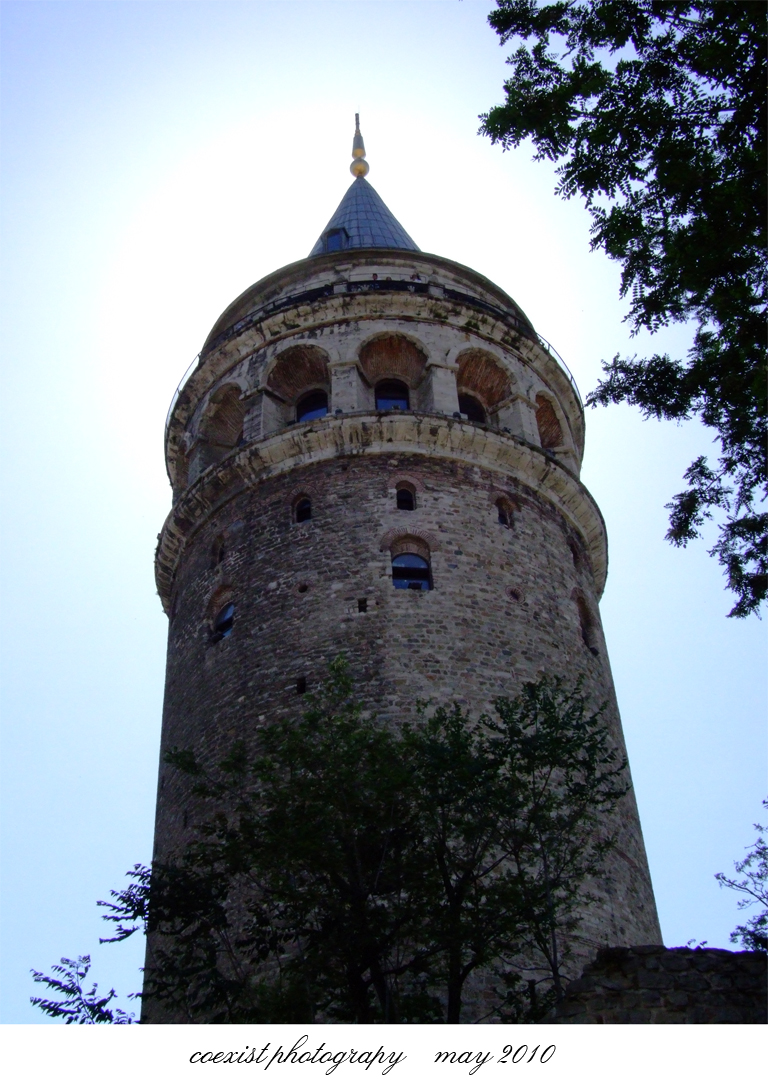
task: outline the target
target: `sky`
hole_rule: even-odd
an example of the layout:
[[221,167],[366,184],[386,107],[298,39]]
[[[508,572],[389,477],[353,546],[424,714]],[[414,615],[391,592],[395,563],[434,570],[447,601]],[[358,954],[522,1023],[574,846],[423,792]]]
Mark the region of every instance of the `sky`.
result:
[[[630,339],[617,265],[589,249],[589,216],[578,200],[561,201],[552,165],[533,162],[530,145],[505,153],[477,134],[480,114],[502,100],[506,52],[485,20],[492,0],[378,2],[70,1],[0,3],[0,210],[2,225],[2,547],[2,813],[0,1021],[40,1023],[29,968],[46,970],[62,956],[92,955],[95,980],[124,994],[140,987],[141,943],[98,946],[107,931],[95,902],[125,884],[125,870],[151,857],[167,627],[153,581],[153,551],[172,497],[163,464],[163,425],[173,391],[222,310],[253,281],[307,254],[351,182],[348,171],[355,112],[360,112],[372,184],[420,248],[471,266],[505,289],[565,359],[584,396],[597,384],[601,359],[653,349],[683,356],[691,340],[686,326]],[[747,852],[765,793],[765,623],[725,619],[732,602],[704,540],[679,551],[664,541],[668,500],[683,487],[682,474],[694,456],[717,451],[701,425],[649,422],[628,406],[588,411],[583,479],[602,509],[609,536],[609,578],[601,608],[665,944],[725,946],[738,919],[736,897],[713,879]]]

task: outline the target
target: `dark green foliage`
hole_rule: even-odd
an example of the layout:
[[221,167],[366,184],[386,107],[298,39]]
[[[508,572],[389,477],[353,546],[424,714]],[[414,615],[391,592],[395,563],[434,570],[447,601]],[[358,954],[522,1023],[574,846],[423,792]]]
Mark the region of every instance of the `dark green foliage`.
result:
[[524,975],[536,985],[542,980],[552,995],[538,995],[539,1014],[562,995],[562,975],[570,954],[568,936],[578,925],[577,909],[591,898],[584,881],[598,876],[615,837],[600,822],[626,792],[625,763],[612,746],[600,712],[589,711],[579,689],[569,693],[558,680],[545,679],[525,685],[517,700],[498,699],[495,717],[482,716],[475,725],[460,708],[440,708],[414,726],[404,727],[403,747],[412,783],[424,853],[419,862],[433,880],[423,884],[420,904],[425,920],[419,939],[430,948],[432,976],[445,991],[447,1022],[459,1022],[463,985],[475,969],[492,968],[508,990],[503,996],[513,1017],[530,1017],[534,1003],[520,1001]]
[[[114,923],[117,927],[114,937],[100,938],[100,943],[109,943],[120,942],[139,930],[146,932],[148,912],[149,890],[151,875],[149,867],[137,864],[125,875],[134,882],[128,888],[118,892],[113,890],[109,894],[116,902],[98,900],[97,905],[111,912],[103,915],[104,920]],[[126,921],[133,924],[126,925]]]
[[688,487],[672,500],[668,540],[680,546],[699,535],[704,519],[720,518],[719,539],[711,551],[723,566],[737,599],[730,615],[756,613],[768,590],[768,515],[758,509],[766,494],[766,400],[765,323],[768,271],[766,248],[766,7],[759,3],[634,0],[568,0],[540,5],[533,0],[499,0],[489,20],[503,42],[520,41],[509,61],[515,73],[505,85],[506,101],[483,117],[482,131],[507,148],[532,138],[537,158],[557,162],[561,196],[582,195],[593,216],[592,248],[602,248],[622,265],[622,294],[632,297],[628,318],[634,328],[655,331],[675,321],[693,320],[698,328],[687,362],[659,354],[640,360],[615,358],[603,366],[607,377],[587,399],[591,405],[625,401],[639,406],[646,416],[681,420],[696,415],[717,434],[722,452],[716,467],[699,457],[684,475]]
[[[200,813],[192,841],[170,861],[132,868],[129,887],[98,903],[116,928],[112,943],[144,930],[149,947],[143,997],[177,1022],[311,1022],[318,1018],[351,1022],[460,1022],[467,983],[476,975],[496,998],[488,1015],[513,1021],[541,1019],[562,994],[563,976],[569,973],[570,941],[614,839],[611,814],[627,790],[624,761],[613,746],[600,710],[590,711],[580,691],[546,678],[525,686],[517,700],[498,699],[494,716],[471,720],[460,707],[421,710],[416,721],[396,728],[373,719],[355,702],[345,663],[333,662],[329,680],[302,718],[278,721],[259,730],[251,748],[238,741],[221,763],[206,767],[188,749],[165,756],[187,779]],[[107,1009],[114,991],[100,1001],[80,989],[90,961],[84,957],[64,982],[34,974],[75,1003],[34,1001],[50,1014],[81,1022],[130,1022],[124,1014]]]
[[30,998],[32,1003],[50,1017],[64,1020],[66,1024],[130,1024],[134,1022],[133,1016],[118,1008],[113,1009],[108,1006],[116,995],[114,988],[105,996],[99,997],[95,982],[87,993],[82,987],[91,966],[90,956],[86,955],[74,960],[62,957],[60,964],[50,968],[56,977],[46,976],[41,972],[32,970],[34,981],[45,984],[64,999],[52,1000],[36,997]]
[[[753,907],[757,902],[762,908],[758,913],[749,918],[746,924],[737,926],[730,936],[731,943],[740,943],[745,950],[768,952],[768,846],[763,837],[759,835],[752,850],[743,861],[733,863],[740,880],[730,878],[721,873],[715,875],[720,885],[729,887],[747,897],[739,900],[737,907],[741,910]],[[757,832],[768,832],[768,827],[756,823],[754,827]],[[768,798],[762,804],[768,811]]]
[[[407,804],[408,782],[393,734],[364,716],[350,697],[350,683],[342,663],[334,663],[329,688],[314,701],[305,716],[264,727],[252,755],[239,743],[216,769],[206,773],[186,755],[172,752],[167,759],[192,776],[196,795],[221,809],[201,824],[196,842],[185,852],[180,869],[193,882],[214,881],[230,904],[226,923],[214,922],[213,891],[207,923],[187,906],[182,911],[194,936],[180,940],[179,912],[170,908],[161,918],[150,904],[150,933],[157,928],[169,949],[151,975],[150,993],[176,1003],[178,996],[169,991],[168,966],[188,965],[205,950],[209,954],[195,981],[184,991],[184,1010],[194,1017],[206,1016],[217,998],[222,1020],[286,1021],[287,1003],[296,1021],[313,1021],[317,1012],[340,1021],[412,1021],[436,1018],[436,1012],[420,981],[422,950],[410,941],[415,914],[404,887],[414,878],[411,810]],[[229,980],[238,988],[237,1003],[223,1002],[220,991]],[[255,985],[251,977],[258,966],[262,979]]]
[[[477,971],[499,979],[498,1012],[512,1018],[540,1017],[558,995],[579,906],[589,898],[584,881],[597,876],[614,839],[604,820],[625,792],[624,763],[612,747],[600,712],[589,712],[581,695],[547,679],[526,687],[516,701],[499,700],[495,717],[472,722],[459,707],[438,710],[396,730],[367,717],[353,700],[344,662],[335,662],[328,685],[301,720],[280,721],[261,730],[253,749],[237,743],[225,761],[209,770],[187,752],[173,752],[166,758],[186,773],[203,809],[194,841],[173,865],[155,866],[149,890],[148,925],[151,960],[144,992],[183,1019],[223,1022],[311,1021],[317,1018],[363,1022],[458,1022],[466,981]],[[114,894],[112,919],[122,932],[146,914],[146,886],[138,893]],[[530,984],[542,986],[533,1003]]]

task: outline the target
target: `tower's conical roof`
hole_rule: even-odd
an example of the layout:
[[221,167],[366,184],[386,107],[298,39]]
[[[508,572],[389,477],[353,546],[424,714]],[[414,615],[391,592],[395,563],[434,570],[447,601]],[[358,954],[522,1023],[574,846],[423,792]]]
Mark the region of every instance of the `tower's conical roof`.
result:
[[350,187],[310,253],[310,258],[329,251],[348,249],[379,247],[420,251],[417,246],[389,210],[376,191],[364,178],[370,169],[365,158],[365,149],[359,126],[359,115],[355,114],[355,132],[350,170],[356,178]]
[[392,248],[419,251],[418,247],[397,220],[375,190],[362,176],[358,176],[353,182],[310,253],[310,257],[317,256],[328,250],[327,240],[328,234],[339,229],[345,231],[346,235],[338,247],[346,249],[376,247]]

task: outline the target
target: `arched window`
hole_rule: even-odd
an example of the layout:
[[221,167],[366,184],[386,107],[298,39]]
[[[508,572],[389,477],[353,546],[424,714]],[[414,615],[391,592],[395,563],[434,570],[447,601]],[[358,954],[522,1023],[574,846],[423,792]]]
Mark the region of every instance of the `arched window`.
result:
[[416,506],[415,488],[407,483],[402,482],[397,484],[396,493],[396,505],[399,510],[406,510],[410,511],[415,510]]
[[462,404],[463,399],[474,400],[484,411],[489,410],[493,415],[502,404],[508,401],[513,392],[511,373],[501,365],[500,358],[488,351],[476,348],[468,348],[460,353],[456,360],[458,368],[456,376],[459,395],[460,412],[467,414],[469,420],[488,424],[487,415],[483,421],[478,417],[474,417],[471,409]]
[[243,430],[245,407],[240,397],[241,391],[239,387],[234,385],[226,385],[215,392],[210,401],[200,425],[200,436],[205,446],[202,469],[219,461],[233,449],[244,444]]
[[466,415],[469,421],[482,424],[487,424],[487,419],[485,409],[481,404],[474,396],[466,394],[459,394],[458,400],[460,412]]
[[312,519],[312,511],[311,500],[307,497],[301,497],[295,504],[294,512],[295,522],[300,523]]
[[230,602],[220,609],[213,622],[212,634],[211,638],[213,642],[217,642],[232,635],[234,620],[235,608],[234,604]]
[[396,380],[385,380],[378,383],[375,389],[376,409],[380,411],[406,411],[410,410],[409,401],[409,389],[404,382]]
[[562,430],[552,403],[544,396],[540,394],[536,396],[536,421],[542,448],[551,449],[561,446],[563,442]]
[[296,408],[296,421],[299,422],[313,420],[327,415],[328,411],[328,396],[326,392],[322,390],[316,390],[308,393],[301,397],[298,402]]
[[423,590],[431,590],[430,566],[427,560],[413,553],[403,553],[392,558],[392,575],[394,587],[400,589]]
[[502,497],[497,500],[495,505],[497,510],[499,524],[511,529],[513,522],[513,509],[510,502]]
[[362,346],[358,355],[362,372],[369,385],[374,387],[381,381],[402,381],[409,389],[418,387],[424,377],[427,359],[425,351],[413,341],[400,334],[384,334],[374,338]]

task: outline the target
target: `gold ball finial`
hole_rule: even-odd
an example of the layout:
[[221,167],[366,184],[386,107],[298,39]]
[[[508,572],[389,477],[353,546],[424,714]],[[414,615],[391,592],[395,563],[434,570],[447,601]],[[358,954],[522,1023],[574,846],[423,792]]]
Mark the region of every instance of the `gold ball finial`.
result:
[[369,166],[365,159],[365,148],[359,125],[359,114],[355,113],[355,131],[352,152],[353,161],[350,166],[350,172],[356,177],[363,177],[369,172]]

